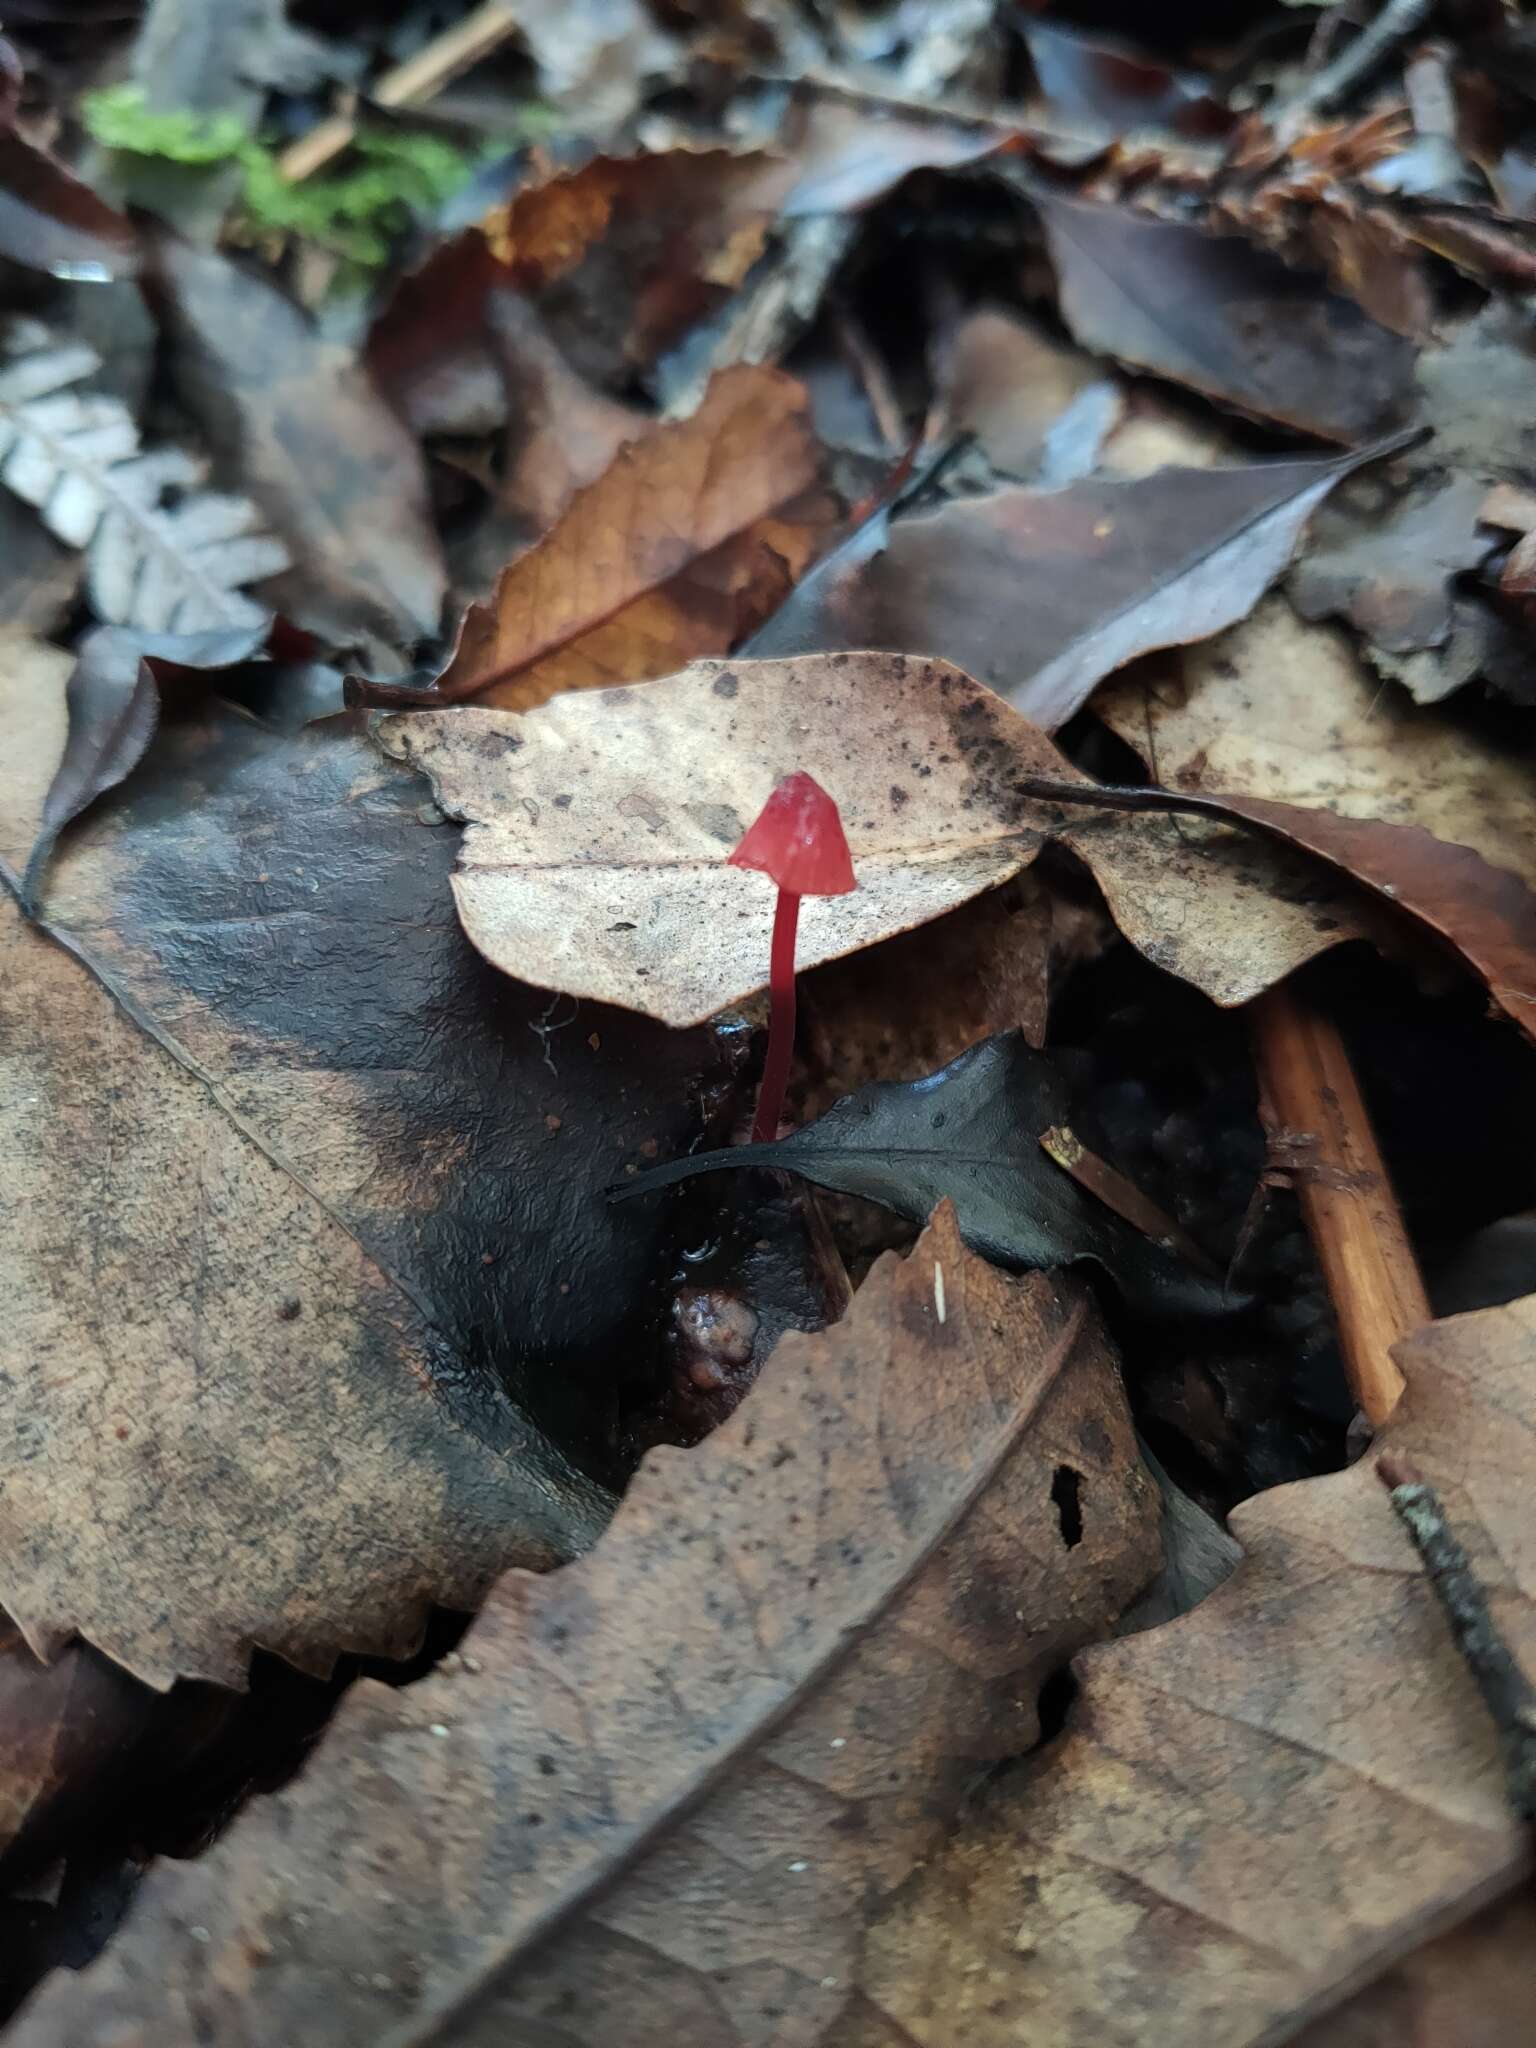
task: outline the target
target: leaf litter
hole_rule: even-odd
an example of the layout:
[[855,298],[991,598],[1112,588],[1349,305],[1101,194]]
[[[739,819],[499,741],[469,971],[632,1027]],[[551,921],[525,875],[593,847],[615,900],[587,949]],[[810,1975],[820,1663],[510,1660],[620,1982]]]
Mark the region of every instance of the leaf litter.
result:
[[[124,2027],[221,2039],[1011,2040],[1522,2038],[1529,1845],[1503,1800],[1499,1687],[1483,1704],[1373,1466],[1416,1465],[1513,1673],[1532,1660],[1524,1534],[1536,1103],[1528,733],[1536,473],[1520,423],[1529,374],[1528,37],[1498,9],[1208,10],[1189,1],[1118,34],[1100,8],[762,7],[238,8],[196,34],[183,0],[117,8],[19,7],[0,46],[0,241],[13,267],[0,632],[0,854],[11,907],[0,1043],[7,1457],[0,2000],[18,2040],[114,2040]],[[805,905],[787,1134],[751,1146],[771,905],[724,858],[779,779],[811,772],[843,807],[858,887]],[[1360,1347],[1402,1365],[1364,1388]]]

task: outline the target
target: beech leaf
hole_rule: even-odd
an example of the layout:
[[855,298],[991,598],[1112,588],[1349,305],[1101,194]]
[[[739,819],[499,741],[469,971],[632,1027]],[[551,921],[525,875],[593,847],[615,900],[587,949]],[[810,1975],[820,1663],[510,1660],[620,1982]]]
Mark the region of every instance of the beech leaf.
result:
[[[73,2048],[175,2011],[214,2012],[254,2045],[559,2041],[757,2038],[769,2004],[782,2040],[844,2038],[865,1924],[943,1838],[947,1821],[985,1764],[1031,1747],[1040,1681],[1073,1647],[1103,1632],[1156,1562],[1156,1493],[1139,1468],[1124,1392],[1090,1304],[1071,1281],[1006,1275],[962,1248],[952,1214],[942,1209],[907,1259],[881,1258],[838,1326],[783,1338],[746,1404],[692,1453],[651,1452],[593,1555],[545,1579],[505,1576],[453,1657],[417,1685],[352,1687],[308,1769],[278,1795],[257,1801],[198,1863],[162,1862],[147,1878],[132,1921],[95,1965],[47,1984],[15,2030],[18,2048]],[[1057,1502],[1072,1487],[1078,1521],[1066,1532]]]
[[751,655],[769,658],[857,647],[939,655],[989,683],[1036,724],[1053,731],[1078,711],[1102,678],[1144,652],[1208,637],[1244,615],[1288,567],[1304,523],[1334,485],[1361,465],[1390,453],[1402,443],[1389,440],[1340,459],[1262,463],[1234,469],[1163,469],[1130,481],[1087,480],[1056,491],[1015,488],[952,502],[934,513],[891,522],[883,548],[879,532],[818,565],[749,645]]
[[[1513,1929],[1528,1988],[1536,1913],[1528,1901],[1531,1843],[1507,1803],[1498,1735],[1375,1469],[1374,1451],[1348,1470],[1266,1492],[1236,1508],[1231,1521],[1246,1553],[1229,1580],[1184,1619],[1092,1651],[1077,1664],[1079,1692],[1065,1736],[997,1788],[979,1824],[932,1860],[871,1934],[860,1989],[897,2038],[933,2038],[931,2015],[972,2048],[1016,2048],[1019,2041],[1138,2044],[1150,2039],[1228,2048],[1289,2039],[1455,1920],[1524,1891]],[[1529,1668],[1536,1657],[1536,1569],[1530,1505],[1536,1470],[1529,1390],[1536,1296],[1423,1328],[1396,1348],[1409,1391],[1377,1445],[1412,1462],[1439,1491],[1514,1654]],[[1322,2028],[1320,2044],[1403,2039],[1404,2009],[1385,2033]],[[1458,2016],[1418,2038],[1514,2040],[1505,2033],[1465,2034]]]
[[1225,1003],[1244,1002],[1315,954],[1363,930],[1353,894],[1309,865],[1275,855],[1246,835],[1182,835],[1164,820],[1088,816],[1020,795],[1021,778],[1076,774],[1047,738],[990,691],[946,663],[893,654],[839,653],[793,660],[706,662],[642,687],[562,694],[527,715],[472,707],[401,715],[381,723],[380,743],[423,769],[448,814],[468,821],[452,886],[466,932],[489,961],[520,980],[640,1010],[674,1026],[702,1021],[765,985],[772,900],[762,881],[725,860],[778,781],[800,768],[839,802],[859,884],[851,895],[802,901],[797,956],[802,970],[925,923],[1018,874],[1051,838],[1075,850],[1094,872],[1124,933],[1151,956]]
[[1046,1154],[1040,1143],[1041,1134],[1072,1119],[1068,1087],[1050,1058],[1015,1030],[981,1042],[936,1073],[914,1081],[877,1081],[845,1097],[814,1122],[774,1142],[698,1152],[643,1173],[611,1192],[620,1202],[703,1174],[753,1166],[786,1169],[824,1187],[881,1204],[919,1222],[944,1199],[953,1202],[961,1233],[971,1248],[1012,1269],[1042,1268],[1087,1261],[1101,1266],[1140,1313],[1206,1313],[1243,1306],[1246,1297],[1229,1297],[1086,1192]]
[[574,497],[553,530],[502,572],[492,604],[470,607],[447,668],[429,689],[358,682],[354,689],[364,701],[386,704],[452,702],[471,697],[522,711],[560,692],[643,679],[700,654],[724,652],[779,602],[830,520],[830,501],[813,490],[821,459],[803,386],[774,368],[742,365],[719,374],[697,412],[628,443],[600,478]]

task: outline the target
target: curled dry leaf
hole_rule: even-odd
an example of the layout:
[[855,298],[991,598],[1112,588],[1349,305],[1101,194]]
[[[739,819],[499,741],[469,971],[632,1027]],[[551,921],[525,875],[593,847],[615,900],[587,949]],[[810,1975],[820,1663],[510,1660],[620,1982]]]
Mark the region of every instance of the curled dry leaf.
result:
[[[26,860],[20,895],[29,914],[35,914],[42,877],[60,832],[102,794],[121,783],[141,761],[158,724],[161,683],[189,673],[229,666],[246,660],[266,642],[269,627],[263,622],[252,628],[233,627],[193,634],[148,634],[111,626],[94,628],[81,637],[67,685],[68,739],[42,810],[37,835]],[[42,674],[44,689],[61,668],[70,668],[67,656],[24,635],[0,635],[6,658]]]
[[[620,1218],[600,1197],[615,1171],[703,1134],[697,1094],[731,1078],[718,1043],[516,987],[482,964],[459,932],[447,885],[454,835],[423,819],[422,784],[381,759],[347,718],[282,735],[199,692],[165,719],[141,769],[83,820],[55,862],[48,936],[6,915],[0,1123],[14,1218],[0,1243],[5,1321],[0,1474],[3,1604],[44,1656],[78,1632],[156,1686],[184,1673],[240,1684],[253,1642],[320,1670],[344,1647],[395,1655],[411,1649],[430,1602],[468,1609],[508,1562],[548,1563],[586,1545],[606,1518],[608,1496],[556,1446],[598,1458],[617,1371],[643,1372],[659,1342],[645,1284],[671,1254],[664,1222]],[[4,672],[0,858],[19,865],[64,746],[60,680]]]
[[1523,320],[1498,304],[1461,328],[1444,346],[1422,352],[1416,372],[1416,411],[1433,433],[1425,446],[1395,465],[1390,494],[1369,478],[1325,508],[1289,586],[1296,605],[1308,618],[1343,616],[1364,635],[1374,666],[1403,683],[1423,702],[1435,702],[1474,678],[1487,660],[1492,619],[1460,594],[1457,583],[1489,558],[1497,539],[1482,522],[1490,485],[1529,486],[1536,477],[1536,442],[1523,424],[1533,370],[1533,351]]
[[686,420],[663,425],[624,448],[599,480],[577,495],[551,533],[502,572],[492,603],[469,608],[447,669],[428,690],[360,683],[358,694],[375,703],[433,703],[474,697],[485,703],[526,710],[559,693],[655,676],[694,656],[725,651],[775,607],[831,522],[831,500],[814,488],[821,459],[803,386],[771,367],[738,366],[717,376],[699,410]]
[[162,1864],[147,1882],[131,1927],[91,1970],[46,1986],[16,2030],[19,2048],[84,2048],[173,2010],[191,2027],[222,2025],[254,2043],[628,2041],[642,2012],[647,2039],[755,2038],[770,2005],[784,2040],[846,2039],[865,1925],[939,1841],[978,1767],[1031,1746],[1040,1681],[1065,1652],[1102,1631],[1143,1581],[1155,1556],[1156,1494],[1141,1472],[1120,1380],[1085,1294],[1045,1275],[1011,1279],[965,1251],[942,1209],[907,1260],[883,1258],[836,1327],[783,1339],[748,1402],[696,1451],[651,1453],[592,1557],[544,1581],[509,1574],[448,1664],[412,1688],[354,1687],[305,1774],[252,1808],[199,1864]]
[[[1368,1456],[1348,1471],[1268,1492],[1238,1507],[1232,1521],[1247,1554],[1231,1578],[1187,1618],[1092,1652],[1078,1664],[1080,1692],[1065,1737],[997,1789],[983,1822],[932,1859],[870,1937],[861,1985],[866,1997],[905,2038],[962,2037],[977,2048],[1014,2048],[1021,2039],[1087,2044],[1189,2041],[1220,2048],[1284,2039],[1451,1922],[1526,1883],[1532,1851],[1506,1806],[1497,1735]],[[1409,1393],[1380,1442],[1417,1464],[1443,1495],[1517,1656],[1536,1659],[1536,1561],[1530,1503],[1536,1468],[1529,1390],[1536,1298],[1432,1325],[1397,1347]],[[1520,1926],[1528,1964],[1534,1917],[1526,1900]]]
[[797,954],[802,969],[852,952],[946,912],[1026,868],[1049,836],[1076,850],[1094,872],[1124,933],[1157,960],[1227,1003],[1244,1001],[1317,952],[1361,930],[1347,893],[1234,838],[1183,838],[1162,820],[1082,819],[1016,794],[1022,775],[1075,776],[1045,736],[984,687],[945,663],[885,654],[834,654],[783,661],[698,662],[680,675],[633,689],[561,695],[527,716],[475,707],[399,717],[383,726],[382,743],[429,774],[447,811],[470,822],[453,887],[467,932],[494,965],[545,986],[634,1008],[675,1025],[701,1020],[757,991],[766,982],[768,909],[761,880],[724,861],[777,782],[796,768],[810,773],[839,801],[860,885],[850,896],[803,900]]
[[1357,442],[1402,422],[1412,398],[1413,345],[1373,321],[1314,277],[1288,269],[1279,259],[1235,237],[1214,237],[1195,227],[1119,208],[1091,205],[1036,189],[1058,278],[1062,315],[1077,340],[1087,347],[1190,387],[1239,410],[1339,442]]
[[1331,489],[1360,464],[1392,451],[1390,441],[1337,460],[1263,463],[1236,468],[1168,468],[1128,481],[1090,479],[1057,491],[1010,489],[953,502],[928,515],[892,522],[885,547],[852,546],[820,564],[750,643],[753,656],[788,656],[856,647],[941,655],[988,682],[1039,726],[1052,731],[1077,712],[1103,677],[1143,652],[1206,637],[1243,616],[1289,565],[1303,524]]
[[265,512],[297,564],[284,608],[300,623],[343,643],[369,632],[398,643],[437,633],[447,576],[430,510],[425,469],[417,444],[347,349],[322,338],[302,311],[262,275],[162,230],[153,237],[155,300],[176,352],[183,391],[202,417],[215,449]]

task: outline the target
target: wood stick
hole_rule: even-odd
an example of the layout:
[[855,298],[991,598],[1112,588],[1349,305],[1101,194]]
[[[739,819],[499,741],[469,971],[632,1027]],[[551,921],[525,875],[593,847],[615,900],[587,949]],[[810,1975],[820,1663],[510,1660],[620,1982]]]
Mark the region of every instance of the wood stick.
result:
[[1261,1109],[1273,1151],[1289,1167],[1335,1311],[1346,1373],[1355,1399],[1372,1426],[1379,1427],[1392,1414],[1405,1382],[1391,1355],[1392,1345],[1433,1317],[1423,1283],[1347,1051],[1333,1022],[1281,984],[1250,1005],[1261,1090]]
[[[380,76],[368,97],[378,104],[389,108],[420,104],[442,89],[452,77],[482,59],[517,30],[519,23],[509,0],[485,0],[463,19],[426,44],[411,58]],[[278,166],[288,179],[298,181],[326,165],[349,146],[356,132],[356,119],[344,111],[321,121],[282,152]]]
[[1202,1271],[1213,1274],[1219,1268],[1179,1224],[1118,1169],[1092,1151],[1067,1126],[1053,1126],[1042,1133],[1039,1142],[1047,1154],[1085,1190],[1161,1247]]

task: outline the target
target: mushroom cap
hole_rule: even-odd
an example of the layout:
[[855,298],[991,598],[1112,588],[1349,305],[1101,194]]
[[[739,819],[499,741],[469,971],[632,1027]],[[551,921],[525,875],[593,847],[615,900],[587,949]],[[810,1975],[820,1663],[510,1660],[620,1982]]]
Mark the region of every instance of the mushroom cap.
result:
[[783,779],[772,792],[759,815],[728,859],[730,864],[766,872],[782,890],[795,895],[833,896],[851,892],[857,885],[836,801],[808,774],[797,771]]

